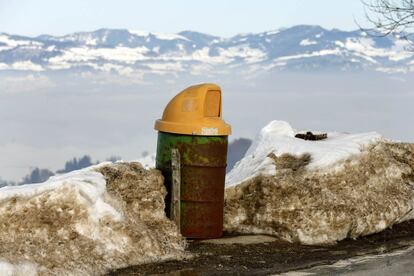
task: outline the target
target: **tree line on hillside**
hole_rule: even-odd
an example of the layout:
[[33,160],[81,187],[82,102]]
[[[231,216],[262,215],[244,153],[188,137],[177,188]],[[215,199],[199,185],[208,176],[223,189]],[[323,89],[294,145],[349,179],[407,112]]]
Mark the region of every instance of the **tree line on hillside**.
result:
[[[48,169],[34,168],[29,174],[25,176],[20,184],[29,183],[40,183],[45,181],[55,174],[61,174],[70,172],[76,170],[82,169],[90,166],[94,164],[90,156],[85,154],[83,157],[78,158],[74,158],[66,162],[64,168],[56,171],[55,173]],[[99,163],[98,160],[95,164]]]
[[[95,162],[92,162],[92,158],[88,155],[84,155],[84,156],[77,158],[76,157],[70,160],[66,161],[63,169],[60,169],[55,172],[48,169],[42,168],[37,167],[32,169],[30,173],[23,177],[23,179],[19,182],[7,181],[0,179],[0,187],[5,186],[21,185],[22,184],[31,183],[31,184],[43,182],[47,180],[52,176],[56,174],[61,174],[70,172],[76,170],[82,169],[90,166],[99,163],[99,161]],[[105,160],[110,161],[115,161],[120,159],[120,157],[112,156]]]

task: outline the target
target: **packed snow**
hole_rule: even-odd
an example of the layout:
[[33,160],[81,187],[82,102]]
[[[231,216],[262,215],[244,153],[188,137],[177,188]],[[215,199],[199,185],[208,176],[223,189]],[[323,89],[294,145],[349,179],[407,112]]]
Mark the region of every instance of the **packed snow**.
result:
[[179,259],[185,256],[185,244],[175,225],[164,214],[164,199],[166,192],[160,172],[155,170],[146,170],[141,164],[134,162],[120,162],[114,163],[107,162],[84,169],[52,177],[44,183],[0,188],[0,257],[0,272],[9,275],[61,274],[94,275],[105,273],[111,270],[127,266],[170,259]]
[[295,134],[305,132],[294,130],[289,123],[282,121],[272,121],[261,130],[246,153],[244,158],[234,166],[233,170],[228,173],[226,177],[226,185],[229,186],[235,185],[259,174],[274,174],[276,169],[271,158],[267,155],[274,153],[278,156],[287,153],[294,155],[300,155],[306,153],[311,154],[312,159],[307,168],[314,169],[339,166],[338,162],[346,159],[353,155],[361,153],[362,149],[366,146],[381,140],[381,135],[375,132],[364,133],[360,134],[350,134],[334,132],[328,133],[328,139],[320,141],[307,141],[295,138]]
[[359,134],[328,133],[328,139],[316,141],[308,141],[293,137],[297,132],[287,122],[273,121],[261,130],[242,160],[238,162],[228,175],[225,196],[224,229],[229,233],[262,234],[274,235],[286,241],[307,244],[326,244],[349,238],[354,238],[379,232],[394,224],[414,218],[414,145],[386,140],[375,132]]

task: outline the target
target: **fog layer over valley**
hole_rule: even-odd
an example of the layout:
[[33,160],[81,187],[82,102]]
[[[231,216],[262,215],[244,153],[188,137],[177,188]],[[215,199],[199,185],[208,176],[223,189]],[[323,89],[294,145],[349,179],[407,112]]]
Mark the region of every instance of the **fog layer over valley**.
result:
[[113,155],[121,156],[125,161],[140,158],[143,151],[154,152],[156,144],[156,132],[153,128],[154,121],[161,117],[164,107],[174,95],[189,85],[201,82],[216,82],[223,88],[223,116],[233,127],[232,139],[240,137],[253,138],[258,129],[272,119],[288,120],[299,129],[341,130],[351,132],[377,131],[391,138],[409,142],[414,140],[414,132],[410,131],[413,116],[414,90],[414,78],[410,75],[393,75],[378,73],[281,73],[252,80],[245,76],[225,75],[218,77],[201,76],[159,77],[145,83],[137,84],[114,74],[67,75],[2,73],[0,77],[4,80],[0,92],[0,178],[7,180],[19,180],[33,167],[47,168],[55,172],[70,158],[87,154],[99,161]]

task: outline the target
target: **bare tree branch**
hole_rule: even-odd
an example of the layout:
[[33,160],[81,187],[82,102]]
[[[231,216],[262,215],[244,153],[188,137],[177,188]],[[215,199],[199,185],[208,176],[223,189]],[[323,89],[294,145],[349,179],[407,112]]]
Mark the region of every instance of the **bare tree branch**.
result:
[[414,30],[414,0],[361,0],[365,7],[365,11],[366,17],[370,23],[375,27],[372,28],[383,35],[398,34],[405,37]]
[[362,27],[357,23],[361,30],[372,36],[382,37],[384,36],[395,35],[410,42],[413,47],[407,47],[414,51],[414,40],[410,39],[414,34],[414,0],[360,0],[364,4],[365,16],[372,25],[371,29]]

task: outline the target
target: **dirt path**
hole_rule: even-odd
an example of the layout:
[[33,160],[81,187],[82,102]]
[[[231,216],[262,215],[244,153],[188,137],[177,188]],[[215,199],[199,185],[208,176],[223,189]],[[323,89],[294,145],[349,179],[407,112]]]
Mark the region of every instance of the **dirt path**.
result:
[[235,244],[231,242],[209,243],[194,241],[189,242],[188,250],[196,255],[194,259],[179,261],[171,261],[162,263],[141,265],[113,271],[108,275],[146,275],[157,274],[180,275],[265,275],[281,273],[296,270],[304,270],[323,265],[329,265],[341,260],[367,255],[380,254],[408,248],[414,245],[414,221],[409,221],[395,226],[383,232],[354,240],[346,240],[331,246],[308,246],[294,245],[280,241],[271,241],[256,243]]

